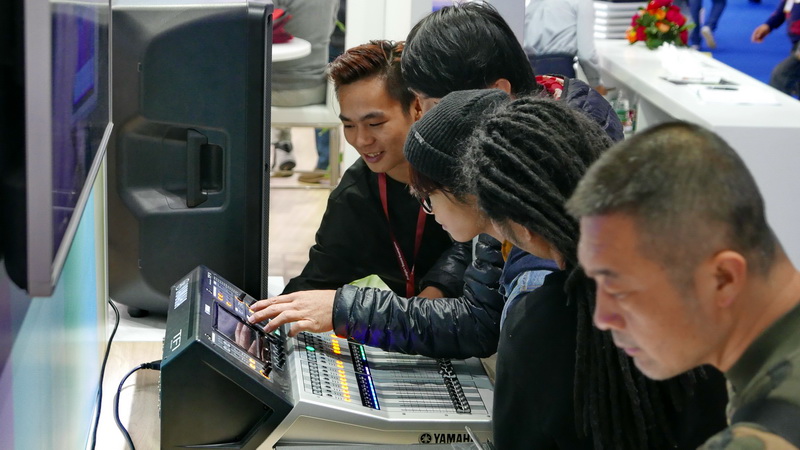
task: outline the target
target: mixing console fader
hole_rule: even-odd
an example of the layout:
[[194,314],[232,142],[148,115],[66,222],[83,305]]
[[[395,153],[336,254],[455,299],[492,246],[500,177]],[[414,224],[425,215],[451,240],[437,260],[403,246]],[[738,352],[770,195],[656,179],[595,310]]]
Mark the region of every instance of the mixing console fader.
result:
[[246,320],[250,313],[248,306],[255,300],[206,268],[199,267],[172,287],[161,374],[161,402],[162,448],[215,445],[219,448],[271,448],[276,445],[324,443],[428,443],[469,442],[466,425],[481,439],[489,438],[491,428],[492,387],[479,360],[446,360],[387,352],[344,339],[332,334],[301,333],[290,339],[282,329],[265,334],[262,324],[251,325]]

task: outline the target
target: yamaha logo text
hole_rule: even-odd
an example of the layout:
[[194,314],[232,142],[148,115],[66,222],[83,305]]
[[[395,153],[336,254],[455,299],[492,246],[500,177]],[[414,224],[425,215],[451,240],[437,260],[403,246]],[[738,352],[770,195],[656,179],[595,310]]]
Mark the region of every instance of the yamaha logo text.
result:
[[433,444],[456,443],[460,443],[473,442],[468,433],[422,433],[419,438],[419,443],[424,444]]

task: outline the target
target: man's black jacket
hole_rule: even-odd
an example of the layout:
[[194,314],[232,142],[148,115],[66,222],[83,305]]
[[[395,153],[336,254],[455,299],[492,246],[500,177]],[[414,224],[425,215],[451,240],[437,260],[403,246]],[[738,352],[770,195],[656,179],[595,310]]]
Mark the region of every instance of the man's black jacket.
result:
[[[397,260],[379,195],[377,175],[371,171],[363,160],[359,159],[344,174],[339,184],[330,195],[325,213],[315,238],[315,245],[309,250],[309,261],[300,275],[290,280],[283,292],[288,293],[305,290],[334,289],[372,274],[378,275],[398,295],[406,295],[406,282]],[[428,272],[443,252],[450,249],[454,243],[432,216],[427,216],[422,242],[415,261],[413,257],[416,228],[420,204],[410,193],[407,185],[387,177],[387,190],[388,206],[392,229],[409,264],[414,264],[417,292],[428,286],[438,287],[449,296],[460,296],[463,286],[463,273],[468,262],[456,258],[443,262],[427,277]]]

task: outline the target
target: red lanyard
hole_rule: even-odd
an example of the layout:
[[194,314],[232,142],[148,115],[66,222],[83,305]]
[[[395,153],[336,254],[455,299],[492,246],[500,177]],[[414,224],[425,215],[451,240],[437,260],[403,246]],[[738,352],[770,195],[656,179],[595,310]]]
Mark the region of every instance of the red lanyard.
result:
[[406,296],[410,297],[415,295],[415,265],[418,253],[420,248],[427,215],[424,210],[420,207],[418,216],[415,236],[414,253],[414,265],[410,268],[402,252],[391,225],[389,216],[387,190],[387,183],[385,173],[379,173],[378,176],[380,198],[383,209],[385,215],[389,226],[389,230],[398,263],[406,280]]

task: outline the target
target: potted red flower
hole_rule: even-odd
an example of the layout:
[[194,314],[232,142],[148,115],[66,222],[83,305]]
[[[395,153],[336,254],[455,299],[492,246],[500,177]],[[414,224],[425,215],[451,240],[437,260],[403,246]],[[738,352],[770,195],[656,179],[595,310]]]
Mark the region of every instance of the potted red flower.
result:
[[626,32],[626,37],[631,44],[642,40],[649,49],[655,49],[663,44],[668,43],[678,46],[686,46],[688,42],[688,32],[695,24],[687,23],[686,17],[680,12],[680,8],[673,4],[673,0],[652,0],[644,7],[639,8],[638,12],[632,17],[630,28]]

